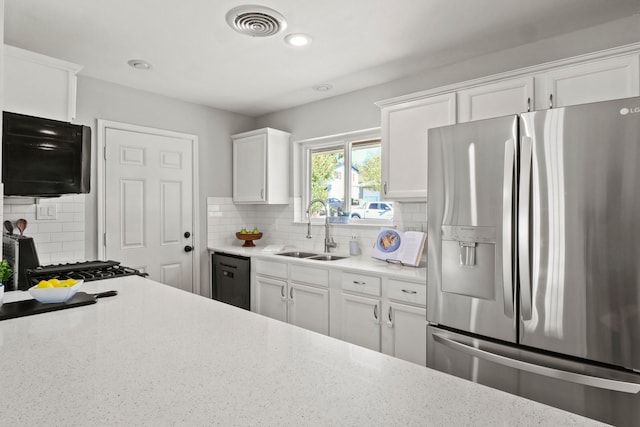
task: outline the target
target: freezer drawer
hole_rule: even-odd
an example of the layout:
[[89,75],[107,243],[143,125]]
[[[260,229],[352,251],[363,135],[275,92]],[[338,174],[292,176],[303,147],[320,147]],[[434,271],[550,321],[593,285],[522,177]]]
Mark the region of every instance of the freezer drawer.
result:
[[525,348],[489,341],[482,340],[435,327],[429,325],[427,333],[427,366],[444,372],[581,415],[619,426],[635,426],[640,418],[640,374],[610,369],[600,366],[582,363],[576,360],[562,359],[546,354],[530,351]]

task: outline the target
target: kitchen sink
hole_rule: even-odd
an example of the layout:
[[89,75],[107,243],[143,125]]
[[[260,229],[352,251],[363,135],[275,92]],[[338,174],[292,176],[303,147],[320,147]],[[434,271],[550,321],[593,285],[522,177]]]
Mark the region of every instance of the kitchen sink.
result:
[[317,253],[304,252],[293,251],[291,252],[278,253],[277,255],[290,257],[299,258],[307,258],[312,257],[318,255]]
[[309,257],[308,259],[315,260],[327,261],[331,261],[340,260],[346,258],[345,256],[339,256],[327,254],[322,254],[324,255],[318,255]]

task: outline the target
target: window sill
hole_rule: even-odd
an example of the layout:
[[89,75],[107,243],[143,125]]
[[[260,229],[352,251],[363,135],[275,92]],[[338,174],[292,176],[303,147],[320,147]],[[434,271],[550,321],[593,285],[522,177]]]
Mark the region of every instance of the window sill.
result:
[[[329,226],[350,227],[357,227],[368,228],[366,227],[376,228],[383,227],[396,228],[396,226],[392,220],[357,220],[355,221],[351,220],[345,223],[339,222],[329,222]],[[313,218],[311,221],[312,225],[325,225],[325,218]],[[293,223],[296,224],[307,224],[309,220],[294,220]]]

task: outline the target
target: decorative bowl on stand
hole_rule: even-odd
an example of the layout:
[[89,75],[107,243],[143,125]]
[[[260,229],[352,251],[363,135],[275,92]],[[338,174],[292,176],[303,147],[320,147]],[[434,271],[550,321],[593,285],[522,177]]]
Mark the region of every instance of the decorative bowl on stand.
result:
[[263,234],[262,232],[258,233],[248,233],[244,234],[237,232],[236,231],[236,236],[239,240],[243,240],[244,242],[245,243],[241,246],[244,247],[253,247],[256,245],[252,242],[255,240],[259,240],[262,236]]

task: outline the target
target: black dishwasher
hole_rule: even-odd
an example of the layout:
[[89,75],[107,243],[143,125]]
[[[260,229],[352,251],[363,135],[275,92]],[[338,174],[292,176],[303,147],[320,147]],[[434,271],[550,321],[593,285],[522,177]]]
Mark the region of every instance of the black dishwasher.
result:
[[214,253],[212,256],[213,273],[212,294],[213,299],[245,309],[250,311],[250,258],[223,253]]

